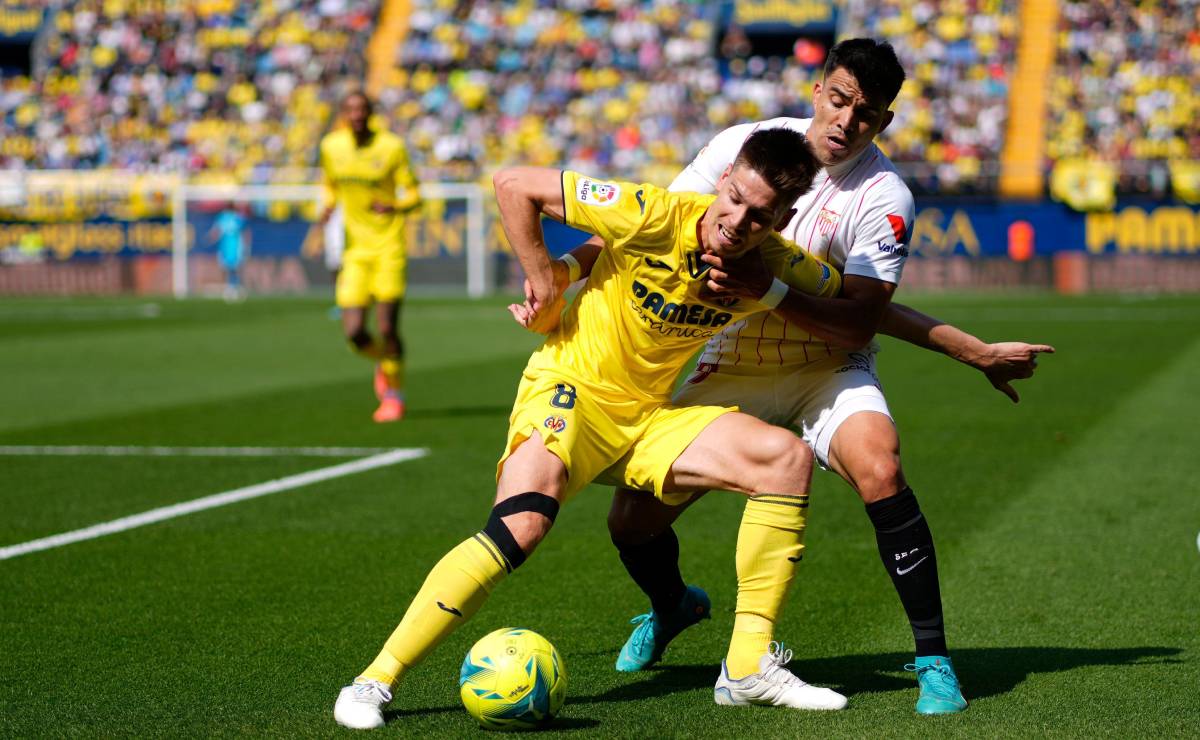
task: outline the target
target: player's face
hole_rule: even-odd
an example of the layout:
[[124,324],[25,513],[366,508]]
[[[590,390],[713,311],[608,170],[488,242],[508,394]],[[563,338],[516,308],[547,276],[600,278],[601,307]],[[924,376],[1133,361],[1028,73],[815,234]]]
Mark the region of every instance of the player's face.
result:
[[355,134],[360,134],[367,131],[367,125],[370,114],[370,108],[365,98],[360,95],[352,95],[343,100],[341,111],[342,116]]
[[706,251],[721,257],[736,257],[761,244],[776,227],[790,204],[783,202],[783,198],[752,168],[738,164],[727,169],[718,182],[717,197],[706,213],[701,227]]
[[818,161],[827,166],[849,160],[864,150],[876,136],[891,122],[893,114],[884,101],[868,99],[854,75],[843,67],[836,67],[825,79],[814,86],[814,115],[806,136]]

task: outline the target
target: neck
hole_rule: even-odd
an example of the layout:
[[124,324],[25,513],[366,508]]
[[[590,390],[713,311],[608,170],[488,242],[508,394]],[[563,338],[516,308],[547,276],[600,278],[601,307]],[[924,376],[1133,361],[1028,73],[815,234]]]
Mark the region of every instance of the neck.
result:
[[352,131],[353,136],[357,144],[360,146],[364,145],[369,142],[371,136],[371,132],[368,128],[361,131]]
[[712,213],[711,208],[706,210],[702,216],[698,221],[696,227],[696,234],[699,247],[702,252],[711,253],[706,244],[706,240],[705,236],[708,231],[707,226]]

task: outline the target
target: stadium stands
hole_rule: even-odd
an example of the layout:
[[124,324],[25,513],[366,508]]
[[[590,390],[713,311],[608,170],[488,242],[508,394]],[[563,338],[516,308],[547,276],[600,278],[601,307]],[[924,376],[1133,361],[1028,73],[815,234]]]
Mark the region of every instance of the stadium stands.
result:
[[79,0],[52,7],[48,30],[33,77],[6,77],[0,92],[0,157],[5,168],[82,168],[111,167],[134,171],[178,171],[232,174],[245,181],[286,177],[290,167],[300,167],[306,180],[315,142],[329,124],[331,103],[348,84],[363,77],[363,52],[379,3],[366,0],[274,0],[267,2],[218,0],[190,3],[142,2],[138,0]]
[[1051,160],[1098,160],[1116,165],[1118,191],[1163,195],[1170,192],[1169,162],[1200,160],[1200,95],[1196,82],[1200,77],[1200,6],[1195,0],[1168,0],[1156,3],[1091,2],[1062,0],[1057,67],[1051,86],[1050,127],[1047,152]]
[[915,3],[898,0],[850,0],[845,5],[848,18],[842,35],[882,37],[892,41],[909,77],[896,104],[896,118],[880,143],[919,191],[944,193],[993,191],[1007,122],[1009,87],[1019,32],[1015,0],[925,0]]

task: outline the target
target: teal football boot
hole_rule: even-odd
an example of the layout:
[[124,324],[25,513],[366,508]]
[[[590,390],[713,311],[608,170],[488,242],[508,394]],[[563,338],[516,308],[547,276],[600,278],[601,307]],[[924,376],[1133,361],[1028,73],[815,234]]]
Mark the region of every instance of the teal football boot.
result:
[[681,602],[674,612],[664,617],[653,611],[633,618],[630,623],[637,625],[621,650],[615,665],[617,670],[623,672],[635,672],[648,668],[659,660],[671,640],[686,628],[710,617],[711,607],[710,599],[703,590],[695,586],[688,586]]
[[916,705],[916,712],[927,715],[956,713],[963,711],[969,706],[962,694],[958,680],[949,657],[941,656],[925,656],[916,658],[916,663],[905,665],[905,670],[916,673],[921,692]]

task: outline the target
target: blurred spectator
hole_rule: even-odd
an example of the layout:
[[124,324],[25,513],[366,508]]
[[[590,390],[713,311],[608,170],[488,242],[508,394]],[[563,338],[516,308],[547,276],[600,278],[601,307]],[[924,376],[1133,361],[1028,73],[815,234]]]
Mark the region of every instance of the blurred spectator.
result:
[[0,167],[75,168],[111,167],[137,171],[218,171],[246,180],[260,179],[280,168],[301,167],[306,180],[314,143],[328,126],[331,106],[346,84],[362,79],[364,49],[379,3],[366,0],[273,0],[266,3],[222,0],[182,3],[146,3],[135,0],[81,0],[53,5],[43,50],[45,72],[33,78],[0,79]]
[[1169,191],[1172,174],[1179,179],[1179,161],[1200,160],[1200,26],[1199,0],[1166,0],[1154,3],[1129,3],[1112,0],[1081,2],[1066,0],[1059,5],[1061,15],[1056,73],[1050,90],[1051,108],[1047,154],[1052,161],[1085,158],[1109,163],[1118,169],[1117,188],[1120,192],[1149,193],[1160,197]]
[[1009,86],[1019,32],[1016,0],[850,0],[845,4],[846,22],[842,35],[885,38],[893,44],[908,76],[895,105],[895,120],[879,139],[880,144],[919,192],[968,192],[993,191],[1007,123]]

